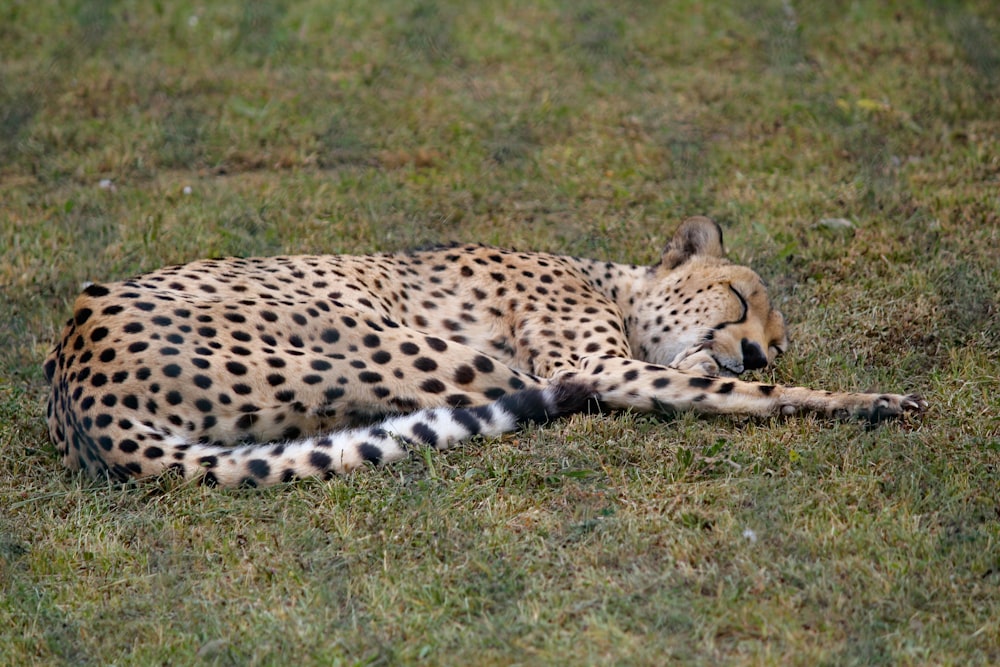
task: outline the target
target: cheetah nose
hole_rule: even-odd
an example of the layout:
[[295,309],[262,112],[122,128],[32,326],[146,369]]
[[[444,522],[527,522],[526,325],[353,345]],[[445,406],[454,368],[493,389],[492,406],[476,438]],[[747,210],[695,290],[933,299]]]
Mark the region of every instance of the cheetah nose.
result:
[[743,338],[741,341],[741,345],[743,357],[743,364],[746,370],[753,370],[766,367],[768,362],[766,357],[760,345]]

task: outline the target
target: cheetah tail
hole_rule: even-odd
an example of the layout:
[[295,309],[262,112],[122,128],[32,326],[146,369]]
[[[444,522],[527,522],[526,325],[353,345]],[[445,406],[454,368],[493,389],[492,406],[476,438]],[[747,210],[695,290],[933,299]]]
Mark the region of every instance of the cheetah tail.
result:
[[209,485],[262,487],[306,477],[328,478],[347,473],[366,464],[382,464],[405,458],[414,447],[428,446],[438,450],[447,449],[478,435],[493,436],[515,431],[528,423],[542,423],[587,409],[594,392],[588,386],[575,382],[560,382],[538,389],[527,389],[506,395],[488,405],[462,408],[429,408],[405,415],[395,416],[369,427],[350,429],[282,443],[249,444],[234,447],[176,442],[176,450],[185,452],[183,461],[169,466],[180,470],[186,477],[201,478]]

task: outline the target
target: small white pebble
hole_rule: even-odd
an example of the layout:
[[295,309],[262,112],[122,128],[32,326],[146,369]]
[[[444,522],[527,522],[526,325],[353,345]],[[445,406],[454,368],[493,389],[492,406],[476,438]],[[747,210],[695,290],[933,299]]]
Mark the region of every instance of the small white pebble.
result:
[[99,187],[102,189],[113,189],[114,186],[112,181],[109,179],[101,179],[99,182]]
[[742,536],[751,543],[756,543],[757,539],[757,534],[752,529],[748,528],[743,530]]
[[189,27],[193,28],[197,26],[199,22],[199,19],[197,15],[193,15],[189,17],[188,22]]
[[186,195],[191,195],[192,193],[192,188],[189,186],[184,186],[182,190],[183,194]]

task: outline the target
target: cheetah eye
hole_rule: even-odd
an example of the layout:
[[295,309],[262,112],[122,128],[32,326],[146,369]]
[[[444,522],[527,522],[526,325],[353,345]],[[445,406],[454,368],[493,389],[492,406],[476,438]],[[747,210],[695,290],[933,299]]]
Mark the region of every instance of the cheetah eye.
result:
[[731,285],[730,284],[729,289],[739,300],[742,307],[742,313],[737,322],[744,322],[746,319],[749,312],[749,305],[747,300],[742,293]]

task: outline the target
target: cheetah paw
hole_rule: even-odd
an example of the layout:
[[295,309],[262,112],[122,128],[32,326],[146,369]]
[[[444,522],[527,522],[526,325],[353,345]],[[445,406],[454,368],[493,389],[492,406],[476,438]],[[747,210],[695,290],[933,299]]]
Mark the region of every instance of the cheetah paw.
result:
[[712,377],[716,377],[720,375],[722,370],[716,360],[706,350],[700,350],[693,353],[687,352],[679,354],[670,365],[669,367],[673,369],[689,373]]

